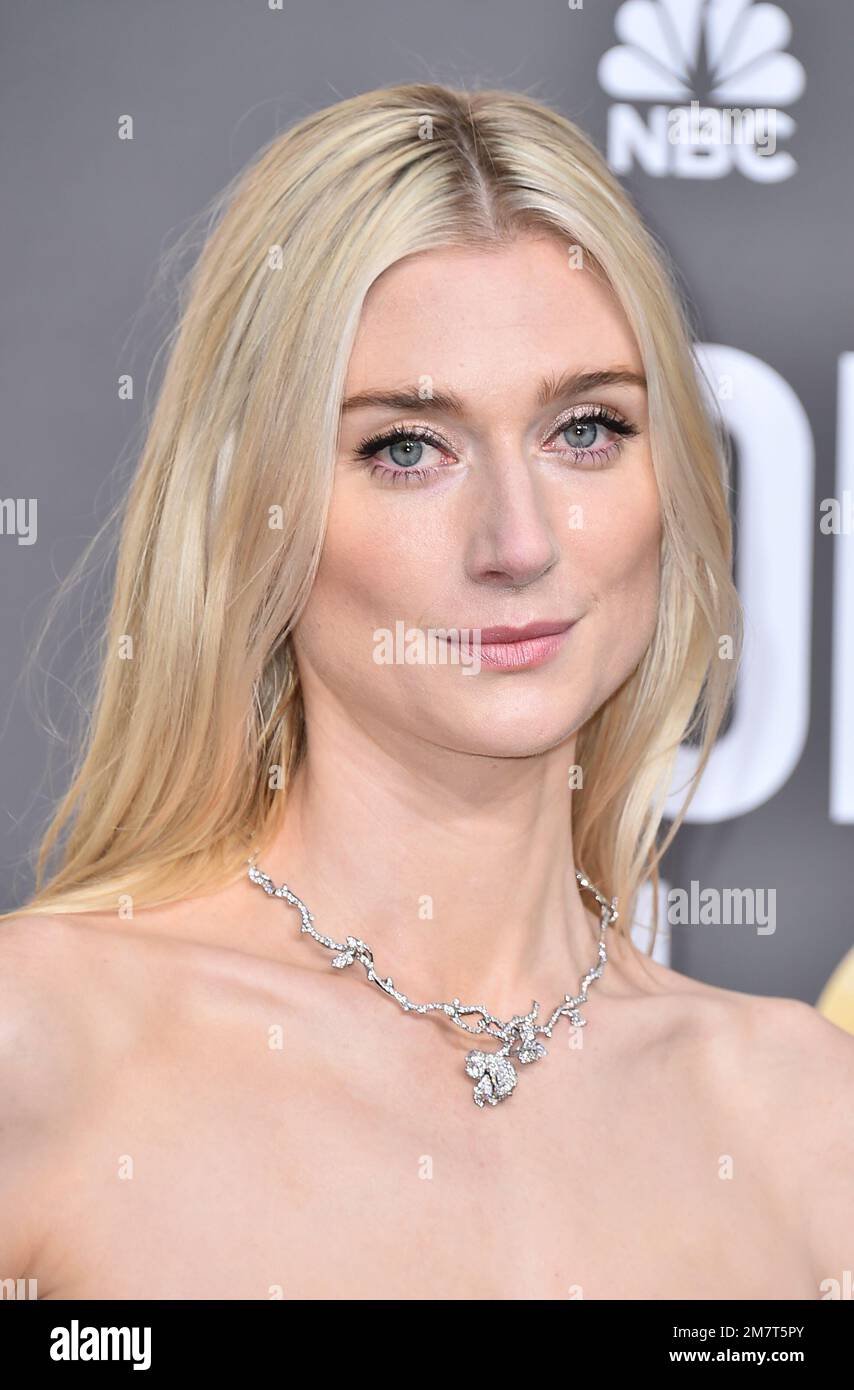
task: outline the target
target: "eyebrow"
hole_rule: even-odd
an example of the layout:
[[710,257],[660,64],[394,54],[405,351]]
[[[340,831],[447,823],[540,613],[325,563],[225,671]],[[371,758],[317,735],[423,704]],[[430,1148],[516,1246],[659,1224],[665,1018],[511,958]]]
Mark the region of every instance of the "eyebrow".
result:
[[[368,407],[383,407],[401,411],[438,410],[456,416],[465,415],[466,405],[460,395],[448,390],[434,390],[425,398],[417,386],[406,385],[395,389],[362,391],[347,397],[342,404],[342,413]],[[537,393],[538,406],[545,407],[555,400],[589,393],[607,386],[635,386],[647,390],[646,376],[627,368],[615,367],[589,371],[566,372],[556,378],[553,373],[541,379]]]

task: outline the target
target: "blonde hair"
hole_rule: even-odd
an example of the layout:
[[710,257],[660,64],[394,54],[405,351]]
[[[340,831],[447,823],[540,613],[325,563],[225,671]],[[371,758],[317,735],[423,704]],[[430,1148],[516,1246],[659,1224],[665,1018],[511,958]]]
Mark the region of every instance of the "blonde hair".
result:
[[[576,754],[585,782],[571,797],[575,859],[592,881],[620,900],[622,930],[630,926],[640,885],[650,879],[658,902],[658,863],[681,823],[730,702],[741,645],[741,606],[731,577],[732,539],[726,493],[729,463],[724,428],[701,391],[689,320],[666,256],[588,138],[564,116],[524,95],[413,83],[370,91],[312,114],[272,141],[226,191],[217,221],[194,268],[121,528],[111,609],[101,635],[96,699],[70,784],[38,848],[35,895],[12,915],[114,910],[121,894],[141,907],[172,902],[234,880],[244,867],[248,832],[262,848],[274,831],[305,742],[302,699],[289,636],[317,572],[332,484],[344,378],[365,295],[378,274],[408,254],[446,246],[498,247],[526,231],[557,234],[607,278],[635,334],[648,382],[650,444],[662,505],[661,598],[655,634],[640,665],[579,732]],[[696,769],[668,836],[658,842],[676,754],[688,736],[700,742]],[[719,640],[731,637],[736,660],[719,658]],[[68,826],[59,864],[46,878],[48,864]]]

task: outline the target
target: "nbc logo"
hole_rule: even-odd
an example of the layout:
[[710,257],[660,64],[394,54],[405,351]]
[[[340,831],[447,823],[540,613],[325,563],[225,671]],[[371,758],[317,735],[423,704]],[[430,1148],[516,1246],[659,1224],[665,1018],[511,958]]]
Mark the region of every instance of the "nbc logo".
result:
[[[778,5],[747,0],[625,0],[615,15],[615,31],[620,43],[602,55],[597,76],[604,91],[619,100],[609,108],[607,153],[610,166],[619,174],[629,173],[635,163],[653,177],[723,178],[734,169],[756,182],[775,182],[791,177],[798,167],[790,153],[777,149],[778,138],[791,136],[796,124],[780,107],[798,100],[806,83],[803,65],[785,50],[792,34],[789,18]],[[653,103],[643,112],[634,103]]]

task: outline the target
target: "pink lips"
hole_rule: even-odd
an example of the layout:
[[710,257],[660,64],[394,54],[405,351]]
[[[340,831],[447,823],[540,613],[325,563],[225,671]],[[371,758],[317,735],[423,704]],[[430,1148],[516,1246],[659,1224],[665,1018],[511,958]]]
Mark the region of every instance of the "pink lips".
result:
[[537,622],[516,628],[509,626],[495,626],[480,629],[480,644],[473,649],[478,651],[482,665],[505,670],[529,669],[545,662],[559,650],[575,622],[562,620]]

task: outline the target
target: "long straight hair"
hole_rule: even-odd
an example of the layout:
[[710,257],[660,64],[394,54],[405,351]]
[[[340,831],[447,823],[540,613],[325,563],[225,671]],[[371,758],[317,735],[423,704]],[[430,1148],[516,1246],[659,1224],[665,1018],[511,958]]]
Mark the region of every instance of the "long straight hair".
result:
[[[128,898],[137,908],[168,903],[232,882],[244,868],[249,834],[262,849],[277,827],[307,736],[291,634],[317,573],[331,491],[346,370],[365,296],[378,275],[405,256],[440,247],[499,248],[528,231],[553,234],[610,284],[635,334],[648,382],[650,443],[662,510],[660,603],[654,635],[639,666],[579,731],[576,754],[585,784],[570,797],[575,862],[620,905],[620,931],[630,927],[640,886],[651,881],[658,916],[659,862],[684,817],[732,697],[742,639],[742,611],[732,577],[728,440],[716,407],[700,382],[689,312],[666,254],[588,138],[569,119],[526,95],[415,82],[371,91],[322,109],[275,138],[225,192],[186,288],[133,485],[108,524],[121,520],[111,607],[97,644],[97,682],[70,781],[37,849],[34,895],[10,916],[113,910]],[[695,772],[667,835],[660,836],[676,755],[688,737],[699,745]]]

